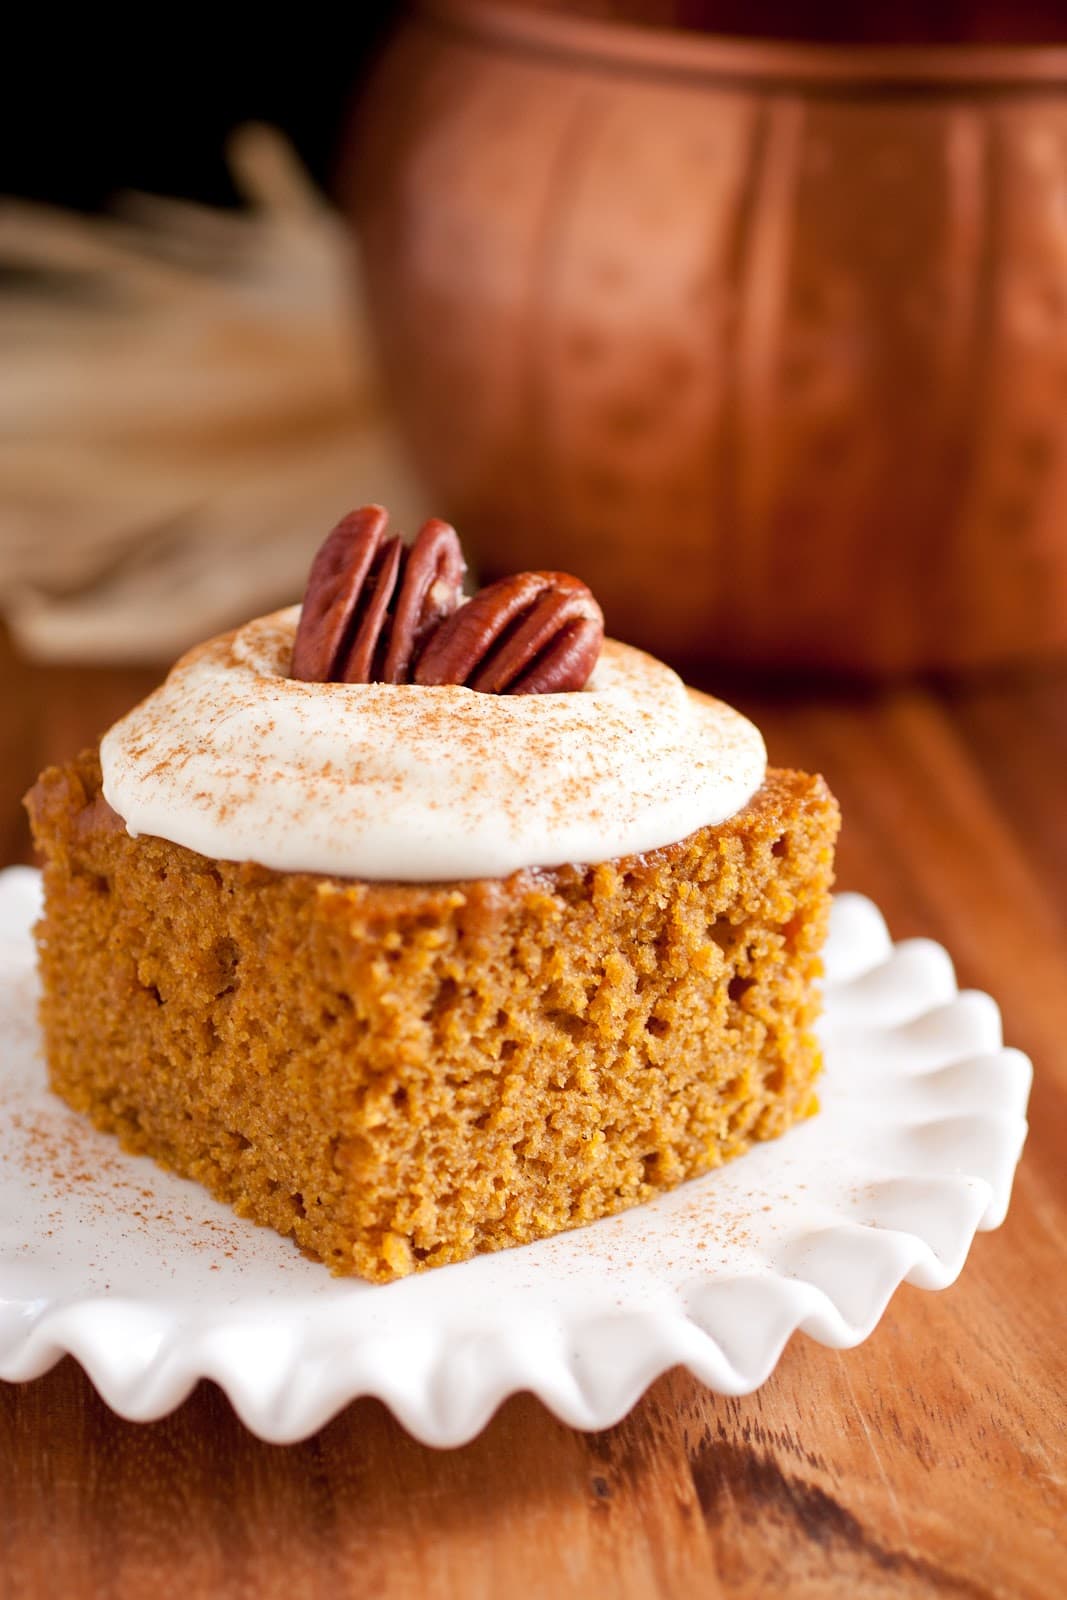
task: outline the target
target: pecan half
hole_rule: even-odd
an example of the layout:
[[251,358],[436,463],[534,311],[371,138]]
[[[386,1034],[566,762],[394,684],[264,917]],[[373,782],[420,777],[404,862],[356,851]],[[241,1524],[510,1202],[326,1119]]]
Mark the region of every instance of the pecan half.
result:
[[436,628],[417,662],[413,681],[423,685],[462,684],[481,692],[514,694],[551,693],[579,690],[585,686],[598,659],[605,634],[601,610],[585,583],[567,574],[554,572],[528,572],[506,577],[480,591]]
[[394,683],[409,682],[410,668],[432,631],[459,606],[466,569],[456,531],[447,523],[435,518],[424,524],[407,554],[394,613],[390,639],[383,661],[381,681]]
[[465,567],[455,530],[435,518],[424,524],[411,548],[396,535],[385,537],[389,514],[381,506],[367,506],[342,518],[317,553],[311,569],[292,655],[291,676],[305,681],[363,683],[409,681],[411,664],[429,633],[460,604]]
[[309,574],[291,662],[291,677],[307,681],[324,682],[334,680],[369,569],[388,524],[388,514],[382,506],[373,505],[351,512],[341,519],[317,552]]
[[396,535],[380,543],[365,578],[357,603],[353,620],[355,625],[346,648],[342,648],[337,661],[336,678],[347,683],[368,683],[376,680],[376,658],[380,657],[383,636],[388,630],[388,612],[401,566],[402,542]]

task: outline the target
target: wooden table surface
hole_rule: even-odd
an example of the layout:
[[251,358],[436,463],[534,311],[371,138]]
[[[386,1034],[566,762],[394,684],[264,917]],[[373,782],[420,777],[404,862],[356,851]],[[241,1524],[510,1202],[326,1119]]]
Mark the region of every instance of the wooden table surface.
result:
[[[1006,1225],[977,1241],[959,1283],[939,1295],[903,1287],[866,1345],[840,1354],[797,1336],[765,1388],[746,1400],[721,1399],[678,1371],[657,1382],[626,1422],[606,1433],[584,1436],[559,1424],[528,1396],[511,1399],[472,1445],[442,1454],[413,1443],[378,1402],[358,1402],[305,1444],[267,1447],[245,1432],[218,1391],[204,1383],[175,1415],[147,1427],[116,1420],[70,1360],[32,1384],[0,1387],[0,1597],[257,1598],[355,1596],[483,1597],[841,1597],[1056,1597],[1067,1593],[1065,1403],[1067,1088],[1067,671],[940,692],[798,693],[787,699],[734,693],[763,725],[774,760],[822,769],[844,804],[839,883],[875,896],[896,935],[931,934],[951,949],[962,983],[990,990],[1002,1004],[1007,1039],[1030,1053],[1036,1065],[1031,1132]],[[152,674],[26,668],[0,639],[0,861],[30,858],[17,798],[40,766],[87,741],[152,682]]]

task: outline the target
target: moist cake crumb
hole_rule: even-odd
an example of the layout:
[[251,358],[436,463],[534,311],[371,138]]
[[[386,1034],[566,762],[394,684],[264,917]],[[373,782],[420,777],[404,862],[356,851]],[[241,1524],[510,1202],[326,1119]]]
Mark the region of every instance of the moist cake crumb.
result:
[[200,1182],[240,1213],[290,1236],[334,1271],[379,1281],[556,1233],[633,1206],[776,1135],[815,1109],[819,956],[827,926],[838,808],[821,778],[772,768],[750,802],[726,822],[644,855],[456,883],[373,882],[212,860],[157,837],[132,838],[102,796],[98,755],[44,773],[27,802],[45,860],[45,913],[38,927],[44,1029],[52,1088],[126,1146]]

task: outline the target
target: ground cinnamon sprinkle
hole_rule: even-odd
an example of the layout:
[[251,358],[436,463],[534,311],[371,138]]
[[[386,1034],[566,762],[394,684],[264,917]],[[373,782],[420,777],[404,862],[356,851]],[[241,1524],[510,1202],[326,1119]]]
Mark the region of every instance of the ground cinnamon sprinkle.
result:
[[107,793],[135,832],[160,834],[217,859],[264,861],[278,870],[345,874],[353,878],[435,881],[450,877],[501,876],[536,863],[604,859],[670,842],[739,809],[762,782],[766,755],[757,729],[726,705],[690,690],[663,664],[610,640],[587,692],[518,696],[482,694],[460,686],[314,684],[285,675],[296,619],[291,610],[258,619],[182,659],[158,689],[107,733],[102,747]]
[[[7,1112],[7,1120],[19,1139],[19,1161],[29,1189],[44,1191],[51,1203],[44,1215],[49,1225],[42,1230],[45,1238],[53,1238],[69,1220],[69,1199],[74,1194],[91,1219],[111,1218],[119,1206],[125,1225],[138,1228],[158,1246],[161,1228],[179,1234],[183,1245],[233,1259],[240,1253],[237,1231],[212,1218],[197,1217],[185,1210],[161,1202],[157,1193],[144,1185],[118,1148],[111,1152],[87,1123],[59,1124],[54,1113],[13,1110]],[[17,1253],[33,1254],[36,1234],[15,1248]]]

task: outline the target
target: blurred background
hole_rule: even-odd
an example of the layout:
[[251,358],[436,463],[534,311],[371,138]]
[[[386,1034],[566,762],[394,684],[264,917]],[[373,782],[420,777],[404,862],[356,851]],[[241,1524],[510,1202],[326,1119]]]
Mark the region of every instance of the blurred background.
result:
[[384,500],[407,530],[431,512],[453,519],[485,577],[527,566],[570,568],[593,585],[613,631],[697,674],[743,671],[786,684],[811,672],[849,683],[967,675],[1063,659],[1067,637],[1067,8],[1046,2],[717,4],[710,0],[426,0],[257,20],[254,34],[168,19],[138,28],[64,23],[62,52],[41,22],[8,52],[19,84],[3,108],[0,232],[0,744],[6,860],[26,851],[15,799],[45,757],[93,736],[189,642],[298,595],[310,556],[338,514],[363,500]]

